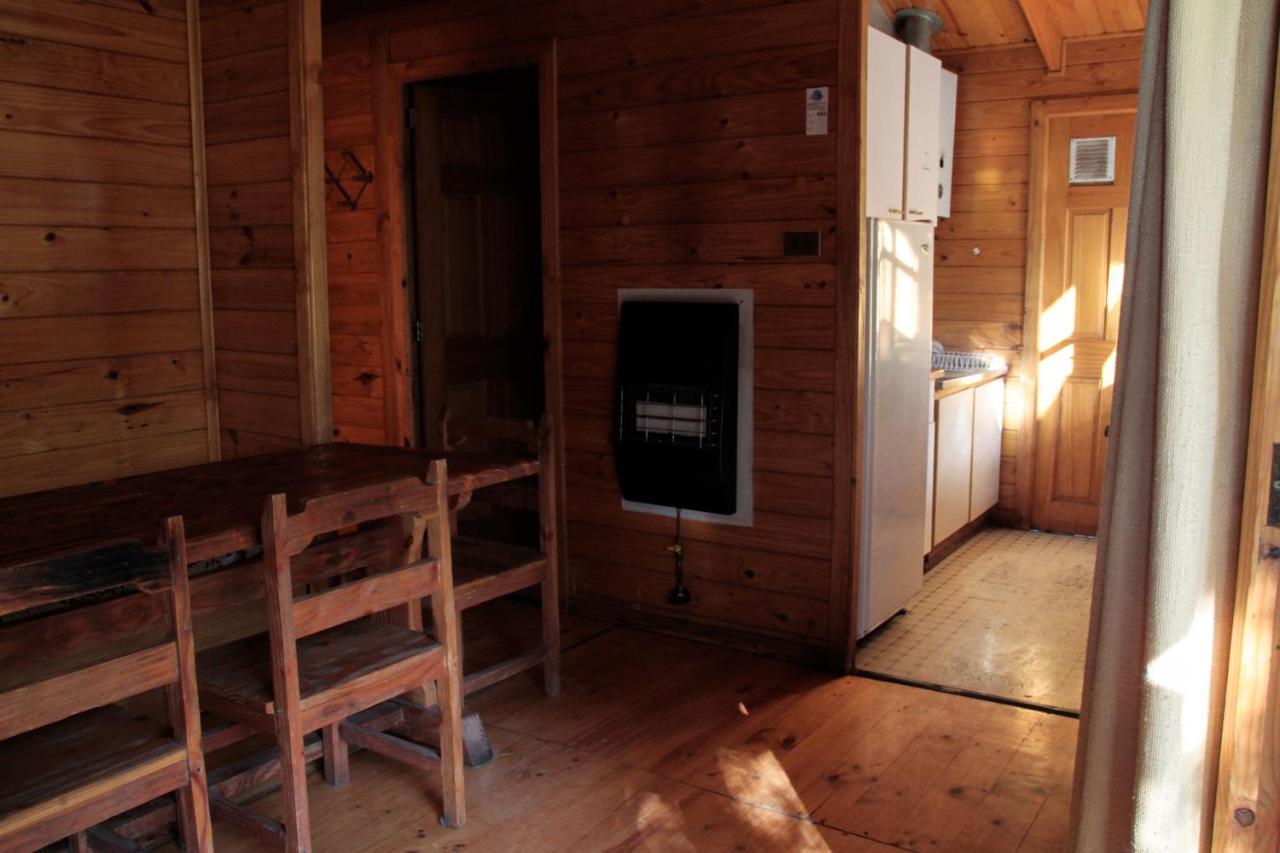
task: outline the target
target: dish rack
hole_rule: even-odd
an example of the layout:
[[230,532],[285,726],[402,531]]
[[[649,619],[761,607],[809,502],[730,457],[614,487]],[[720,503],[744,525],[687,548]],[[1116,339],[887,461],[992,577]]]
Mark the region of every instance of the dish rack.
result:
[[945,352],[934,352],[932,356],[932,370],[942,369],[949,371],[975,371],[998,370],[1007,367],[1006,362],[999,356],[984,353],[972,352],[947,351]]

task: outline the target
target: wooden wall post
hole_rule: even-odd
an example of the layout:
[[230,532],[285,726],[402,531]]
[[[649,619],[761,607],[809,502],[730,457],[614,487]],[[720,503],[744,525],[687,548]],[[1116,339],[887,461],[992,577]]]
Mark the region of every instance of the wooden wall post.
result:
[[847,673],[854,669],[860,535],[858,486],[860,475],[857,448],[863,434],[859,405],[865,382],[861,353],[861,320],[866,309],[865,162],[866,117],[865,110],[865,54],[869,15],[866,2],[841,0],[838,9],[838,23],[837,230],[838,236],[835,355],[835,435],[833,468],[832,587],[830,624],[832,656],[836,666]]
[[300,420],[301,440],[306,445],[332,441],[333,436],[324,186],[323,92],[321,86],[321,19],[320,0],[288,0],[289,53],[290,137],[293,189],[293,220]]

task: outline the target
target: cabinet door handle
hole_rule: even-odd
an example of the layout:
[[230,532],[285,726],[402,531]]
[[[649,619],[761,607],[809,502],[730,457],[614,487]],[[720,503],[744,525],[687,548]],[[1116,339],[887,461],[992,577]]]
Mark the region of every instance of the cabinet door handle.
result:
[[910,209],[909,212],[910,215],[923,215],[923,210]]
[[888,212],[896,214],[901,214],[902,212],[901,208],[888,208]]

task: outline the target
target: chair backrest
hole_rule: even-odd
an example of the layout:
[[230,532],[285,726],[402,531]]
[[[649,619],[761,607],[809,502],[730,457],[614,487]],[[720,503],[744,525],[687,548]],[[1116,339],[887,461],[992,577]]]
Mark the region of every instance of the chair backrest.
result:
[[[93,550],[0,570],[0,616],[8,617],[0,628],[0,648],[5,650],[6,664],[0,671],[0,740],[157,688],[166,687],[182,696],[195,697],[194,662],[184,528],[180,516],[166,519],[156,546],[135,541],[113,543]],[[53,610],[49,606],[119,591],[125,599],[139,598],[137,613],[150,614],[158,598],[164,615],[159,626],[144,617],[141,629],[127,617],[128,606],[112,611],[125,617],[108,624],[95,624],[80,637],[64,638],[51,650],[45,646],[42,623],[53,620],[63,627],[75,624],[63,609]],[[191,719],[173,721],[179,738]]]
[[[285,494],[275,494],[268,500],[263,517],[264,568],[266,577],[268,626],[273,638],[273,654],[289,652],[285,647],[306,636],[361,618],[405,606],[409,627],[421,628],[420,598],[444,593],[452,597],[452,572],[448,556],[447,473],[443,459],[432,462],[426,482],[412,476],[309,500],[298,513],[289,513]],[[295,598],[294,586],[324,577],[323,565],[350,567],[363,565],[383,570]],[[375,553],[378,543],[390,548],[390,553]],[[424,537],[430,544],[430,554],[423,558]],[[346,548],[367,559],[352,559]],[[340,534],[338,539],[325,539],[332,534]],[[299,574],[298,567],[311,568]]]

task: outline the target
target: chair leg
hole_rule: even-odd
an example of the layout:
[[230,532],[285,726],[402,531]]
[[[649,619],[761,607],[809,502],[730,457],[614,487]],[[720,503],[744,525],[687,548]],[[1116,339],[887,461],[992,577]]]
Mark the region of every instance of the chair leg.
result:
[[340,731],[341,722],[324,727],[322,732],[324,763],[324,775],[326,783],[333,787],[341,787],[347,784],[349,780],[349,753],[348,746]]
[[192,768],[188,784],[175,792],[179,821],[184,849],[190,853],[212,853],[213,848],[209,793],[206,775],[202,766],[198,768]]
[[544,668],[544,688],[547,696],[552,697],[559,695],[560,691],[560,618],[558,592],[555,578],[550,576],[541,583],[541,605],[543,644],[545,651]]
[[443,812],[442,822],[446,827],[459,828],[465,824],[465,807],[463,777],[464,752],[462,742],[462,688],[460,676],[456,673],[437,680],[436,687],[441,713],[441,719],[439,731],[442,780]]
[[311,853],[308,797],[306,783],[306,763],[304,755],[304,734],[301,729],[300,722],[288,714],[277,712],[275,724],[281,769],[282,794],[285,806],[283,823],[286,831],[285,848],[288,853]]

